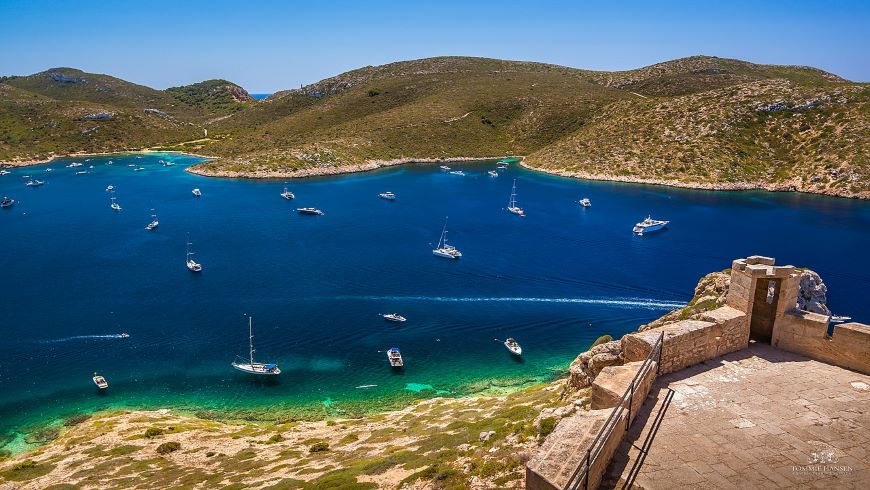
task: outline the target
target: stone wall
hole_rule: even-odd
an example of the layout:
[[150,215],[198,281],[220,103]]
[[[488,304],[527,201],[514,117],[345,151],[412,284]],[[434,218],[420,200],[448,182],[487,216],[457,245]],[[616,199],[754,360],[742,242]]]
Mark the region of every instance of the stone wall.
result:
[[847,323],[836,326],[831,337],[827,337],[829,316],[799,310],[795,310],[781,317],[775,326],[772,345],[778,348],[866,374],[870,374],[870,325],[855,323]]

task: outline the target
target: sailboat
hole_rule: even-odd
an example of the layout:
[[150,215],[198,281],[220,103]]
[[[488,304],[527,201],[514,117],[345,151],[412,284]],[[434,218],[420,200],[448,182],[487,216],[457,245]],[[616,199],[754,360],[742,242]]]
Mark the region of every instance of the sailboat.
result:
[[110,200],[111,198],[111,206],[110,204],[111,209],[116,210],[114,211],[119,211],[122,209],[120,205],[116,203],[116,198],[114,192],[114,190],[112,190]]
[[187,246],[186,265],[189,270],[193,272],[202,272],[202,265],[194,261],[191,257],[194,254],[190,250],[191,243],[189,239],[189,235],[188,234]]
[[446,225],[446,220],[437,247],[432,251],[434,255],[441,257],[453,259],[457,259],[462,256],[461,252],[453,246],[448,244]]
[[159,224],[156,213],[155,214],[154,209],[152,209],[152,221],[147,225],[145,229],[149,231],[151,231],[157,228]]
[[247,373],[261,375],[277,375],[281,373],[281,371],[277,364],[271,363],[259,363],[254,361],[253,356],[254,349],[252,341],[253,337],[252,330],[252,318],[248,316],[249,320],[249,362],[233,362],[231,363],[234,368],[240,371]]
[[295,198],[294,194],[288,190],[287,186],[285,185],[283,192],[279,195],[285,199],[290,200]]
[[521,208],[516,205],[516,179],[514,179],[513,184],[512,190],[507,210],[512,213],[517,215],[521,217],[525,217],[525,213]]

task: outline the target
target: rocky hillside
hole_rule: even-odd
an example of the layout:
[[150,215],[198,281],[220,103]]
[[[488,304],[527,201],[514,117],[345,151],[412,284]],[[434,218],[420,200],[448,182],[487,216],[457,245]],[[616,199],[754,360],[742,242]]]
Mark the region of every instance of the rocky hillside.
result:
[[244,108],[243,103],[250,102],[254,100],[245,89],[233,83],[220,79],[210,80],[184,86],[168,88],[166,92],[183,104],[206,110],[214,114],[221,114],[239,111]]

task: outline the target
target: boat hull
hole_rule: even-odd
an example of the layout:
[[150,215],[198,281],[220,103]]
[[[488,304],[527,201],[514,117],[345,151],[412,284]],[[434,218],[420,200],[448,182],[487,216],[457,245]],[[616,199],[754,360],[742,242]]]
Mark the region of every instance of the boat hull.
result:
[[663,229],[667,227],[668,222],[663,222],[665,223],[656,224],[644,227],[640,226],[636,226],[633,228],[633,232],[639,235],[644,235],[642,234],[658,231]]
[[244,373],[249,374],[257,375],[272,376],[281,374],[281,370],[276,366],[272,369],[268,369],[265,365],[256,363],[252,365],[250,364],[245,364],[231,363],[232,367],[237,370]]
[[437,250],[433,250],[433,255],[444,258],[451,259],[457,259],[462,256],[458,253],[454,255],[449,253]]

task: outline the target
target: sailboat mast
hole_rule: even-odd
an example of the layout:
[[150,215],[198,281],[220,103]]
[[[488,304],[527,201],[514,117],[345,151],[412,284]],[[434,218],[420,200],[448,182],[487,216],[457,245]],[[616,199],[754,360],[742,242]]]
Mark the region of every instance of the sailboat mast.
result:
[[250,359],[250,363],[253,367],[253,346],[252,341],[253,337],[252,332],[252,319],[253,318],[249,317],[249,339]]

